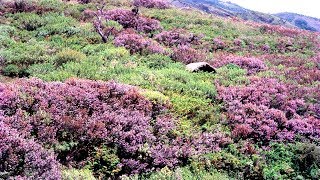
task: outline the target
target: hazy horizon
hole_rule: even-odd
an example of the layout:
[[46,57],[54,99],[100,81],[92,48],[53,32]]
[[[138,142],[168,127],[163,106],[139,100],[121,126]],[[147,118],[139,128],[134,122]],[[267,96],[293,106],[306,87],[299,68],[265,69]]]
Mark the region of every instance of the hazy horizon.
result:
[[245,8],[261,12],[275,14],[273,13],[287,12],[300,14],[313,17],[318,18],[320,19],[320,13],[319,9],[320,5],[320,1],[312,0],[303,0],[305,1],[297,0],[224,0],[225,2],[229,1],[233,3],[237,4]]

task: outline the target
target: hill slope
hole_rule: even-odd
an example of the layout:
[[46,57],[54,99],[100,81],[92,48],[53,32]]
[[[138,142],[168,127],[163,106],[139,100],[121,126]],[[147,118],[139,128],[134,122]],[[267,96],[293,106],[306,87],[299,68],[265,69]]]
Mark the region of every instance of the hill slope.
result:
[[[118,179],[320,179],[319,159],[320,147],[320,35],[314,32],[246,21],[236,18],[225,18],[211,15],[192,8],[174,8],[162,0],[107,0],[1,0],[0,6],[0,179]],[[205,62],[216,69],[212,72],[192,72],[185,68],[189,63]]]
[[273,25],[282,25],[288,27],[296,27],[302,29],[313,31],[320,31],[319,20],[315,18],[310,17],[296,14],[292,13],[288,13],[268,14],[255,11],[244,8],[236,4],[227,1],[217,0],[173,0],[173,4],[179,7],[192,7],[201,10],[205,12],[223,17],[238,17],[244,20],[248,20],[260,23],[265,23]]
[[316,31],[320,32],[320,19],[315,18],[302,15],[294,13],[293,13],[283,12],[285,13],[281,13],[275,14],[275,15],[281,18],[286,20],[292,24],[293,24],[298,27],[302,29],[313,31]]

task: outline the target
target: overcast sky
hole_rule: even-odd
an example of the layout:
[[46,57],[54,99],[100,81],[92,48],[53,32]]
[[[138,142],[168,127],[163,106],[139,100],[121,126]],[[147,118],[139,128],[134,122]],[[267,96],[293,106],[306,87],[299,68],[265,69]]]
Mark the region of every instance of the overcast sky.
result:
[[254,10],[267,13],[289,12],[292,12],[309,16],[320,18],[320,0],[226,0],[224,1],[229,1],[235,3],[248,9]]

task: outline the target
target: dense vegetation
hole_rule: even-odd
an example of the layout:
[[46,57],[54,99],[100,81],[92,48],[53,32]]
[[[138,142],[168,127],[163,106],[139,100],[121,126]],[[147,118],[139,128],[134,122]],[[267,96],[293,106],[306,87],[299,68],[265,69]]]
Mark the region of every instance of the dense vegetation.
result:
[[[127,179],[320,179],[320,38],[319,34],[301,30],[242,21],[235,19],[224,19],[191,10],[181,10],[171,7],[167,2],[160,0],[115,0],[111,1],[93,0],[64,1],[60,0],[0,0],[0,179],[96,179],[118,178]],[[216,68],[216,73],[190,72],[185,69],[185,64],[204,61]]]

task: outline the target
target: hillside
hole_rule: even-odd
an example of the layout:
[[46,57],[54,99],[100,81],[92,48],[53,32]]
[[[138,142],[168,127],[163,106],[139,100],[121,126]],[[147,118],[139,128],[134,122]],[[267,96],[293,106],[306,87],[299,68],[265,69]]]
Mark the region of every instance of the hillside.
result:
[[[193,179],[320,179],[320,34],[308,31],[242,20],[238,18],[227,18],[205,13],[193,8],[178,8],[163,0],[4,0],[0,1],[0,179]],[[198,71],[191,71],[190,67],[200,62],[206,66]]]
[[274,14],[277,16],[283,19],[284,19],[292,24],[293,24],[298,27],[302,29],[313,31],[317,31],[320,32],[320,19],[310,17],[298,14],[285,12],[286,13],[282,13]]
[[238,5],[227,1],[217,0],[175,0],[171,2],[179,7],[192,7],[201,10],[205,12],[223,17],[236,17],[240,18],[244,20],[248,20],[260,23],[265,23],[273,25],[283,25],[289,27],[295,27],[290,23],[289,23],[284,19],[275,15],[268,14],[250,10],[242,7]]
[[306,30],[315,31],[320,31],[319,26],[319,21],[318,19],[293,13],[288,13],[268,14],[255,11],[244,8],[236,4],[227,1],[221,0],[173,0],[172,2],[174,6],[181,7],[190,7],[198,9],[207,13],[212,14],[223,17],[237,17],[242,19],[256,22],[261,23],[265,23],[273,25],[280,25],[288,27],[294,27]]

